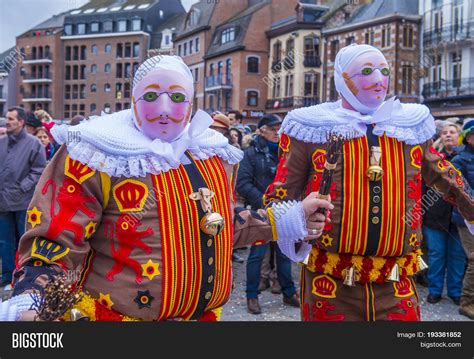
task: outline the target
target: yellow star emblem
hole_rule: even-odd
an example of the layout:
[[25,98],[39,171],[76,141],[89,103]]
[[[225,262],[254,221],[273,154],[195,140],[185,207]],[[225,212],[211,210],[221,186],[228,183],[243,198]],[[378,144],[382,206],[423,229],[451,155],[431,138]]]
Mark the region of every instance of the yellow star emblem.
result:
[[31,224],[32,228],[41,223],[41,218],[42,212],[38,210],[36,206],[29,210],[27,212],[28,218],[27,222]]
[[321,241],[325,247],[331,246],[332,244],[333,238],[331,237],[327,234],[323,235],[323,236]]
[[95,233],[97,224],[96,222],[91,221],[86,225],[85,230],[85,238],[87,239],[89,238]]
[[108,308],[106,309],[111,309],[111,308],[114,304],[110,297],[110,294],[107,294],[99,293],[99,300],[98,298],[99,303],[106,307]]
[[141,265],[141,266],[143,270],[142,275],[146,277],[150,280],[152,280],[154,277],[159,275],[160,274],[159,267],[159,263],[157,263],[153,262],[150,258],[147,263]]
[[413,233],[410,238],[409,241],[410,246],[415,247],[417,244],[417,238],[416,233]]
[[280,198],[280,199],[284,199],[287,195],[287,189],[282,188],[278,188],[276,191],[276,196]]

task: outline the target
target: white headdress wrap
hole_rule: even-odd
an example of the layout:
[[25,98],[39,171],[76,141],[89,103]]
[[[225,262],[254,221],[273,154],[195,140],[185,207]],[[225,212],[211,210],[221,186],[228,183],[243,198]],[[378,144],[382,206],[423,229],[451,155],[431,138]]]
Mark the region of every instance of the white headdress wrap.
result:
[[347,100],[354,109],[363,114],[371,114],[377,110],[377,108],[368,107],[362,104],[352,92],[351,92],[346,83],[343,76],[343,72],[347,69],[348,65],[352,63],[356,58],[365,53],[370,52],[376,52],[383,56],[383,53],[375,47],[368,45],[359,45],[354,43],[341,49],[337,54],[335,60],[335,78],[334,76],[336,90]]

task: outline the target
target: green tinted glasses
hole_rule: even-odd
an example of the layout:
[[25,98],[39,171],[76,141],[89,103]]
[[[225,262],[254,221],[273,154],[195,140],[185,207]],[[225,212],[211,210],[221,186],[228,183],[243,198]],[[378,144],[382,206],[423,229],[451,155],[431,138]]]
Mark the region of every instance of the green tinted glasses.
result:
[[178,92],[164,92],[160,93],[152,92],[146,92],[143,96],[138,99],[139,100],[143,100],[147,102],[153,102],[157,100],[162,94],[166,93],[171,100],[175,103],[181,103],[188,102],[186,94],[185,94]]
[[[361,70],[361,74],[365,76],[372,74],[372,72],[379,68],[374,68],[366,67]],[[390,74],[390,69],[388,68],[383,68],[379,69],[382,75],[387,76],[391,75]]]

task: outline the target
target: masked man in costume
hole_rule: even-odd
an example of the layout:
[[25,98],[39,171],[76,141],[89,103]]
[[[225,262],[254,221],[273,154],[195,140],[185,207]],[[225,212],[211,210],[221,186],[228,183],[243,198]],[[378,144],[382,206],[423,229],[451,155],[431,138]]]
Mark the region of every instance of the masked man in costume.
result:
[[474,202],[465,189],[465,184],[459,172],[431,147],[431,139],[435,132],[434,120],[425,106],[416,104],[402,104],[393,98],[385,100],[390,78],[390,69],[387,61],[381,52],[373,46],[353,44],[340,50],[335,59],[335,86],[343,100],[290,111],[283,123],[279,165],[274,182],[267,190],[265,198],[266,203],[298,199],[305,193],[318,191],[326,161],[325,143],[329,134],[339,134],[345,138],[340,158],[334,173],[330,196],[335,209],[327,214],[332,222],[326,223],[323,234],[313,245],[304,242],[295,246],[299,238],[285,236],[284,232],[277,231],[278,243],[284,253],[295,262],[304,262],[301,279],[302,319],[306,321],[329,321],[420,320],[419,300],[412,277],[420,268],[421,217],[422,213],[421,183],[422,179],[456,205],[468,221],[474,221]]
[[[68,281],[81,288],[85,296],[75,305],[75,313],[93,320],[127,321],[132,320],[216,320],[231,291],[232,268],[231,263],[232,247],[252,244],[257,238],[270,238],[276,230],[256,212],[241,211],[234,216],[232,199],[234,166],[242,159],[242,152],[229,144],[224,136],[208,128],[212,123],[210,116],[199,110],[190,121],[193,95],[193,77],[188,67],[176,56],[150,58],[141,65],[135,76],[132,97],[133,109],[92,119],[74,127],[56,126],[52,130],[57,141],[64,144],[42,175],[27,213],[27,230],[20,243],[14,280],[13,297],[0,305],[0,320],[27,320],[33,317],[31,292],[43,292],[46,282],[64,273]],[[287,203],[289,209],[297,212],[294,222],[305,228],[306,219],[318,206],[331,207],[330,202],[318,200],[313,194],[303,201]],[[323,228],[320,219],[307,224],[311,228]]]

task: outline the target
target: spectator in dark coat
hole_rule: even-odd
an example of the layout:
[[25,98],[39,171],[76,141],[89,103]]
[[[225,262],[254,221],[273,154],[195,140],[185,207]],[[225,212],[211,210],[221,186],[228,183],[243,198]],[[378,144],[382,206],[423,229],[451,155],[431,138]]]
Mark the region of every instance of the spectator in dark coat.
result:
[[[244,157],[240,164],[237,180],[237,191],[255,211],[263,207],[263,195],[266,189],[273,181],[278,163],[278,146],[279,138],[278,131],[281,126],[281,120],[273,115],[267,115],[261,119],[258,125],[260,133],[244,152]],[[246,290],[248,311],[253,314],[259,314],[261,310],[258,299],[261,270],[263,260],[269,244],[262,244],[257,241],[251,248],[247,263],[247,286]],[[291,273],[291,261],[282,254],[278,246],[274,246],[277,265],[277,272],[284,303],[298,307],[299,301]]]
[[33,195],[37,183],[44,169],[46,162],[44,149],[38,139],[28,134],[25,128],[27,116],[23,108],[19,107],[13,107],[7,111],[6,118],[7,136],[0,137],[0,181],[2,185],[0,189],[0,249],[2,261],[2,277],[0,285],[5,285],[11,282],[16,249],[20,238],[23,234],[25,229],[26,211]]

